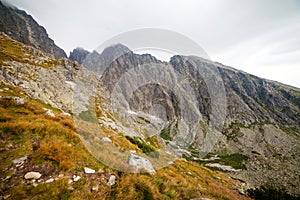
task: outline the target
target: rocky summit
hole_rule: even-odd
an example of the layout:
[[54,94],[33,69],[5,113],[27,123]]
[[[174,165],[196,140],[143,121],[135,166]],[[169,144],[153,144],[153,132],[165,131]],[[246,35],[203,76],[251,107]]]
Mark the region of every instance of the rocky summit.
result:
[[150,54],[137,55],[121,43],[107,47],[101,52],[95,51],[89,52],[81,48],[74,49],[69,58],[48,36],[44,28],[38,25],[33,18],[17,8],[0,3],[0,168],[0,199],[82,199],[251,199],[258,195],[294,199],[298,198],[300,181],[299,167],[300,159],[300,89],[255,76],[222,64],[198,57],[192,56],[175,55],[167,62],[160,61]]

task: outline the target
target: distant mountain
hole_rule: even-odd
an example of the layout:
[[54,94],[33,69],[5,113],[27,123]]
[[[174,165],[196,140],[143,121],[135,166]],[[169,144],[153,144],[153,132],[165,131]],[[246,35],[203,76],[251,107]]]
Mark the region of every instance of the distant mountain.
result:
[[80,64],[82,64],[82,63],[86,58],[89,53],[90,55],[90,52],[82,48],[78,48],[80,47],[76,48],[71,52],[70,51],[69,59],[74,60],[72,61],[76,61]]
[[115,59],[124,54],[131,51],[127,47],[121,44],[115,44],[111,46],[104,49],[103,52],[99,52],[95,50],[93,52],[89,52],[81,48],[77,48],[72,51],[69,57],[72,61],[76,61],[81,64],[85,66],[87,68],[93,71],[101,74],[104,71],[105,67],[115,60]]
[[[217,69],[224,85],[227,103],[225,123],[218,142],[210,153],[226,156],[234,155],[239,157],[241,171],[231,172],[232,176],[246,182],[252,186],[257,186],[267,184],[272,184],[295,192],[300,182],[299,167],[296,163],[300,163],[300,139],[300,89],[273,81],[264,79],[202,58],[177,55],[171,58],[170,62],[162,62],[148,54],[141,55],[135,54],[131,51],[113,56],[115,60],[99,65],[83,65],[89,69],[102,75],[101,80],[109,95],[117,98],[122,102],[118,104],[112,99],[111,109],[117,111],[115,115],[131,122],[130,124],[124,126],[120,125],[117,129],[125,131],[128,127],[127,134],[140,134],[137,130],[141,130],[146,124],[140,125],[140,117],[144,118],[155,127],[161,125],[146,116],[153,115],[162,118],[161,110],[165,110],[164,119],[168,122],[161,131],[160,135],[165,141],[172,142],[173,146],[177,144],[180,150],[182,142],[190,144],[186,150],[193,153],[182,153],[192,160],[201,160],[197,155],[201,154],[201,149],[203,145],[203,133],[207,132],[208,123],[213,117],[218,120],[219,114],[213,115],[212,106],[215,96],[211,96],[206,77],[207,72],[213,69]],[[189,95],[183,90],[177,96],[172,92],[175,86],[181,83],[165,73],[163,69],[166,66],[177,73],[187,81],[195,93],[197,103],[190,101],[190,109],[185,111],[179,100],[180,96],[184,98]],[[202,115],[200,122],[202,126],[195,135],[182,136],[180,127],[187,127],[197,115],[191,115],[193,118],[184,119],[185,112],[198,112]],[[157,128],[147,128],[146,133],[150,134],[156,132]],[[150,109],[157,105],[161,107],[154,112]],[[169,88],[164,86],[166,82],[172,82]],[[134,114],[127,114],[125,110],[133,110]],[[102,64],[104,59],[102,55],[98,54]],[[143,85],[139,87],[139,81],[145,80]],[[153,84],[156,80],[163,80],[164,82]],[[110,52],[114,53],[113,46],[108,48]],[[132,78],[123,79],[132,73]],[[220,164],[228,163],[220,159]],[[124,108],[124,114],[121,110],[120,106]],[[193,110],[198,105],[197,111]],[[210,161],[198,161],[204,163]],[[140,112],[144,113],[139,116]]]
[[6,5],[0,1],[0,32],[4,32],[12,38],[23,43],[28,44],[40,50],[53,56],[58,59],[59,58],[66,58],[67,56],[65,52],[55,44],[53,40],[49,38],[49,37],[44,27],[40,26],[33,18],[24,11],[20,10],[15,7]]

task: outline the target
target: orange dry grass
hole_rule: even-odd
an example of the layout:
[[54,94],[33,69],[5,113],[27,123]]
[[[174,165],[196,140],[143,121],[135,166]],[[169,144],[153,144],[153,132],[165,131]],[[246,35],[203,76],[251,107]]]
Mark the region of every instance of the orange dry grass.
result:
[[41,158],[46,159],[48,159],[54,161],[58,164],[61,169],[69,169],[73,167],[73,165],[72,161],[74,160],[74,156],[78,156],[74,154],[74,149],[69,144],[64,141],[58,140],[60,139],[51,138],[51,140],[44,140],[41,144],[39,149],[38,152],[39,153]]

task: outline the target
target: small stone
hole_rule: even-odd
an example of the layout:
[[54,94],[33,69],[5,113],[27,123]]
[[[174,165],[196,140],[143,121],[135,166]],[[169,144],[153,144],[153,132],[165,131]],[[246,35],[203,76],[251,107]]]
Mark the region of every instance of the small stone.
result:
[[97,186],[93,186],[91,190],[94,191],[98,191],[99,187],[99,185],[95,185]]
[[33,183],[33,186],[36,187],[38,186],[38,183]]
[[46,108],[42,108],[46,111],[45,114],[45,115],[52,116],[50,117],[55,117],[55,115],[52,110]]
[[49,179],[44,182],[46,183],[50,183],[54,181],[54,179],[52,178]]
[[69,185],[68,190],[73,191],[74,189],[71,185],[70,187]]
[[10,179],[11,177],[12,176],[7,176],[4,180],[4,181]]
[[72,178],[71,180],[70,178],[68,181],[68,184],[72,184],[73,182]]
[[76,182],[80,179],[82,178],[79,176],[74,175],[73,177],[73,181]]
[[109,178],[108,182],[107,183],[108,186],[111,186],[115,184],[116,176],[115,175],[111,175]]
[[3,197],[3,200],[9,199],[11,196],[12,195],[7,195]]
[[84,167],[84,172],[87,174],[91,174],[95,173],[95,170],[92,169],[87,167]]
[[13,98],[19,106],[20,105],[21,105],[25,103],[25,102],[24,98],[19,97],[15,97]]
[[60,174],[59,173],[58,178],[63,178],[64,176],[64,174]]
[[29,172],[25,174],[24,178],[27,179],[38,179],[43,175],[38,172]]
[[169,165],[173,165],[175,163],[173,161],[169,161],[168,163]]
[[110,143],[113,141],[111,139],[107,137],[103,137],[102,140],[102,141]]
[[20,158],[16,159],[15,159],[12,161],[13,163],[19,166],[23,164],[28,157],[28,155],[26,155]]
[[71,114],[69,113],[63,112],[62,115],[67,116],[71,116]]

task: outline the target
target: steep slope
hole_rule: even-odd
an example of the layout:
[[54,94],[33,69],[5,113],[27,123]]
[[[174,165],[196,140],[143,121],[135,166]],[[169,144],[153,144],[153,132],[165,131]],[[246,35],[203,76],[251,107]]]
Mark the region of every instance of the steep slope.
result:
[[0,1],[0,32],[4,32],[12,38],[23,43],[28,44],[36,48],[57,58],[63,58],[67,57],[64,51],[56,45],[52,39],[50,39],[45,29],[41,26],[29,15],[24,11],[20,10],[15,7],[4,5],[4,3]]
[[[94,131],[101,132],[101,137],[95,138],[104,148],[109,150],[116,146],[125,149],[135,150],[138,155],[144,150],[145,144],[138,143],[112,128],[103,126],[99,129],[98,123],[93,123],[86,111],[87,101],[92,101],[90,91],[96,91],[102,97],[100,103],[105,103],[105,96],[97,75],[87,70],[81,66],[66,59],[56,60],[44,53],[34,48],[13,40],[6,35],[0,34],[1,65],[0,70],[0,138],[0,161],[1,174],[0,189],[0,197],[6,199],[56,199],[133,199],[137,197],[148,199],[188,199],[204,197],[211,199],[248,199],[248,197],[239,194],[237,189],[241,187],[238,181],[232,180],[222,173],[212,171],[194,162],[189,162],[184,159],[177,160],[164,169],[157,170],[155,174],[140,174],[122,173],[102,164],[89,153],[82,137],[92,135]],[[28,172],[40,172],[41,177],[29,179]],[[98,107],[102,115],[110,112],[109,107]],[[106,151],[97,152],[114,161],[114,156],[107,156]],[[95,172],[86,173],[84,167],[93,168]],[[111,142],[104,142],[103,138],[110,138]],[[75,98],[77,102],[72,102]]]

